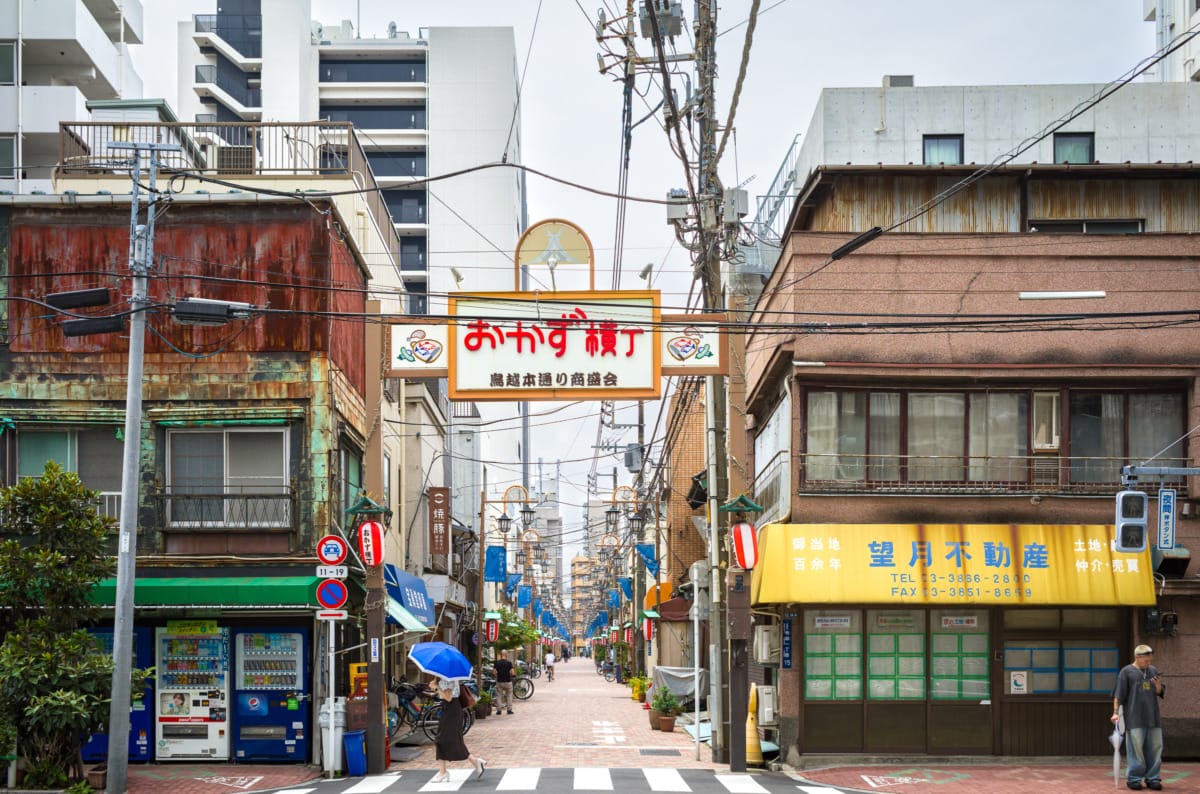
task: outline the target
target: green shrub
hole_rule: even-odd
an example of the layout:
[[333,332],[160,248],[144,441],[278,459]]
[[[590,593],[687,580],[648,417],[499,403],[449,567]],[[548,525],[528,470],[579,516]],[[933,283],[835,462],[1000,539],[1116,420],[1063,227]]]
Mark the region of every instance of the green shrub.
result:
[[670,689],[664,686],[658,688],[652,699],[651,708],[665,715],[673,715],[681,708],[679,703]]

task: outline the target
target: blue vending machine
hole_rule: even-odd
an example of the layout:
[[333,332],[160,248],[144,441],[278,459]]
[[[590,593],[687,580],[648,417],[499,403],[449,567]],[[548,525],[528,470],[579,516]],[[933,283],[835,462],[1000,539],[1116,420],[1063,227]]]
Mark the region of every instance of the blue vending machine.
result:
[[309,696],[305,666],[308,650],[308,632],[302,628],[288,631],[237,630],[235,635],[234,756],[235,760],[307,760],[309,749]]
[[[133,699],[130,708],[130,730],[128,756],[130,762],[147,762],[153,759],[153,744],[150,740],[150,730],[153,726],[153,690],[152,679],[148,679],[141,699]],[[138,668],[144,669],[154,666],[152,632],[147,628],[133,632],[133,663]],[[92,763],[107,761],[109,739],[106,725],[101,731],[93,735],[82,749],[83,762]],[[89,629],[104,653],[111,655],[113,648],[113,631],[109,629]]]

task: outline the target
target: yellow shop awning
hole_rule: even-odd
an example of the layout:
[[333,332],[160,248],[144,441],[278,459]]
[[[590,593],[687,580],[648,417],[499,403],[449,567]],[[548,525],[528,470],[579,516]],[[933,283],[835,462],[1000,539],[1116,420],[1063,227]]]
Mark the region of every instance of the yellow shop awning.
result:
[[992,524],[888,525],[866,524],[771,524],[759,530],[759,563],[752,575],[752,599],[755,604],[788,603],[870,603],[1028,605],[1106,605],[1149,606],[1155,603],[1151,552],[1124,553],[1113,550],[1113,525],[1006,525]]

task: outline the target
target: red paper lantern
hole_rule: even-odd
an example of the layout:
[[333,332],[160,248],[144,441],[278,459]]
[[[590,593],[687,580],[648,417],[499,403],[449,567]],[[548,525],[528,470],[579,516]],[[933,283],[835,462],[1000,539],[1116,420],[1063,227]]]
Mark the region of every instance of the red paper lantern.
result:
[[654,629],[652,619],[646,618],[643,622],[642,627],[643,629],[644,639],[648,642],[652,641]]
[[753,569],[758,562],[758,548],[757,533],[754,525],[748,522],[737,522],[731,529],[735,559],[738,566],[747,570]]
[[494,642],[498,639],[499,631],[499,621],[495,619],[490,619],[486,621],[486,641],[490,642]]
[[633,641],[633,629],[630,627],[625,629],[625,634],[624,638],[627,645],[632,645]]
[[383,527],[380,523],[373,521],[368,521],[359,526],[359,545],[364,566],[371,568],[376,567],[382,563],[384,554]]

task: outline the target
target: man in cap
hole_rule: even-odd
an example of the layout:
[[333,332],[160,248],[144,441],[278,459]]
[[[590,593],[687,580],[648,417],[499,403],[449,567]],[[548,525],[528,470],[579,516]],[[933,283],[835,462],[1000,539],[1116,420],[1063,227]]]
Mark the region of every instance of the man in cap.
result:
[[1142,781],[1151,790],[1162,790],[1161,767],[1163,747],[1162,731],[1158,700],[1166,695],[1161,673],[1152,665],[1153,649],[1143,643],[1134,649],[1134,661],[1120,671],[1113,692],[1113,723],[1119,723],[1123,712],[1126,737],[1127,771],[1126,775],[1127,787],[1132,790],[1142,790]]

